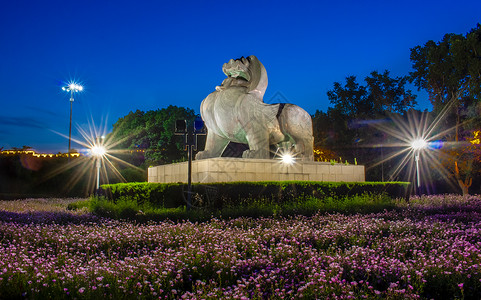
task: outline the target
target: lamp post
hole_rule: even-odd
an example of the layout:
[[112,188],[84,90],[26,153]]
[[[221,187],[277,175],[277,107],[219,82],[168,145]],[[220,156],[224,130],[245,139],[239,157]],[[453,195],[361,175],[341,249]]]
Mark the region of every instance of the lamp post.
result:
[[419,194],[420,184],[420,176],[419,169],[420,151],[425,148],[426,148],[427,144],[427,142],[422,138],[418,138],[411,143],[411,148],[413,149],[413,153],[415,158],[416,169],[417,191]]
[[70,114],[69,131],[69,135],[68,154],[68,161],[70,161],[71,143],[71,134],[72,114],[72,105],[74,100],[73,95],[75,92],[79,92],[83,90],[83,86],[80,85],[75,83],[70,83],[69,85],[62,87],[62,90],[69,92],[70,92]]
[[97,137],[96,142],[91,148],[91,152],[96,158],[96,166],[97,170],[96,183],[96,192],[100,191],[99,190],[100,182],[100,175],[101,161],[103,157],[106,153],[106,148],[103,146],[104,136],[100,136],[102,137]]
[[187,204],[187,209],[190,210],[192,204],[191,200],[192,186],[192,163],[193,151],[197,150],[197,135],[206,135],[205,130],[204,123],[201,118],[196,118],[193,125],[193,128],[187,126],[187,120],[176,120],[175,129],[175,135],[184,135],[184,150],[188,150],[188,181]]

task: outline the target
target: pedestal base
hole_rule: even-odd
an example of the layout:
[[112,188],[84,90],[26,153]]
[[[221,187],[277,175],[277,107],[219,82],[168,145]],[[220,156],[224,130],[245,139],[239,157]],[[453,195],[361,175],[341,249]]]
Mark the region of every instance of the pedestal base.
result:
[[[310,181],[349,182],[365,182],[365,166],[359,165],[333,164],[325,162],[310,162],[298,161],[291,165],[283,164],[280,160],[268,159],[220,158],[210,158],[212,159],[196,160],[192,162],[192,183],[199,183],[227,182],[246,181],[285,181],[289,180]],[[182,162],[173,164],[156,166],[148,168],[148,182],[161,183],[188,182],[188,162]]]

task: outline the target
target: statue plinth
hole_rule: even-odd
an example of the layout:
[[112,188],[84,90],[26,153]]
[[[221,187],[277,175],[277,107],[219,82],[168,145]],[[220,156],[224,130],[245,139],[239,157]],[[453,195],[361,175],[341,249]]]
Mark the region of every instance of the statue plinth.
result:
[[[363,165],[332,164],[327,162],[301,161],[297,161],[291,165],[282,163],[281,160],[269,159],[225,158],[212,158],[208,159],[196,160],[192,162],[192,183],[199,183],[229,182],[248,181],[288,181],[292,180],[301,181],[355,182],[365,182],[365,169]],[[159,183],[164,183],[187,182],[188,170],[187,162],[164,165],[148,168],[148,182]]]

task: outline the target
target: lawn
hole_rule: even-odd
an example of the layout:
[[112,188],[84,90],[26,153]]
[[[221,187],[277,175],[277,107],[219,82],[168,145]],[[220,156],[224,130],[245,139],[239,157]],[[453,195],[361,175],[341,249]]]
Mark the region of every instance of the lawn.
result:
[[0,202],[0,299],[130,299],[177,298],[200,299],[236,298],[277,299],[285,298],[352,299],[368,298],[409,299],[481,299],[481,198],[477,196],[465,197],[450,195],[413,197],[409,203],[400,202],[396,208],[375,213],[317,213],[311,216],[238,217],[229,219],[213,218],[205,222],[167,221],[144,223],[114,220],[93,215],[85,209],[70,211],[65,208],[76,199],[34,199]]

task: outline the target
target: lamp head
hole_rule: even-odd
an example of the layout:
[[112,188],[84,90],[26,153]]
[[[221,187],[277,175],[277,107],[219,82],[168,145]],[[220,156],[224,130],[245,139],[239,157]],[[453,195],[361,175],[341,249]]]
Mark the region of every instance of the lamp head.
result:
[[83,91],[83,86],[79,84],[73,83],[71,83],[66,86],[62,87],[62,90],[69,92],[79,92]]
[[204,128],[204,123],[202,119],[200,118],[196,118],[194,121],[194,133],[203,133],[205,132]]
[[423,149],[427,147],[427,143],[423,138],[419,138],[415,140],[411,143],[411,148],[414,150],[419,150]]
[[175,127],[175,133],[178,134],[183,134],[187,132],[187,125],[186,120],[176,120]]
[[100,145],[94,145],[91,149],[91,150],[92,155],[99,157],[101,157],[106,154],[106,148]]

